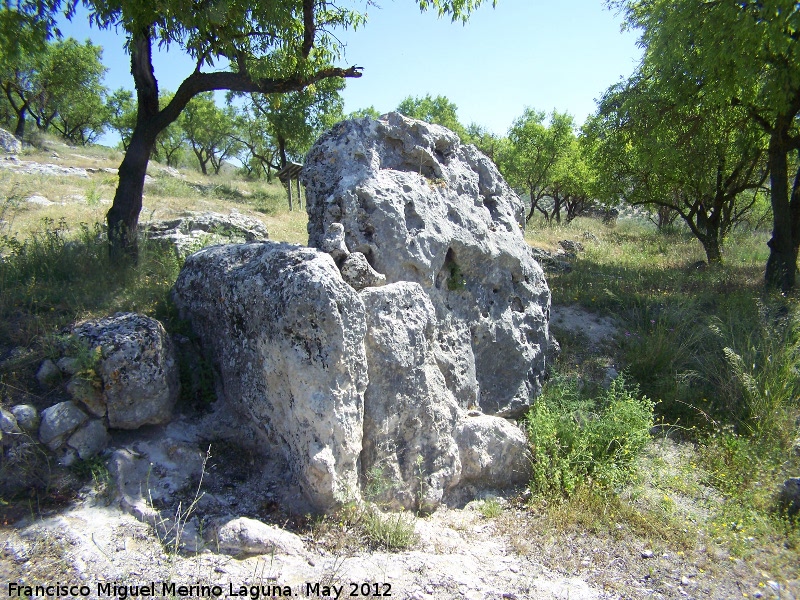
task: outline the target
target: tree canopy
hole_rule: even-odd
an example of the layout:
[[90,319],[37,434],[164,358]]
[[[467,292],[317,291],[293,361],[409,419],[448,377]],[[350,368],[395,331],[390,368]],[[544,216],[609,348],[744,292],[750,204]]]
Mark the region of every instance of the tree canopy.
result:
[[703,246],[710,264],[721,261],[723,240],[735,225],[747,217],[766,179],[766,135],[748,117],[744,109],[700,95],[692,103],[680,99],[696,96],[696,83],[685,80],[682,88],[664,84],[662,76],[644,65],[628,81],[612,86],[601,99],[597,113],[584,127],[593,147],[593,161],[601,172],[599,194],[608,203],[626,202],[632,206],[657,206],[660,215],[678,214]]
[[500,156],[501,170],[512,186],[529,194],[531,203],[525,221],[530,221],[536,212],[541,212],[549,221],[550,215],[540,204],[542,199],[550,195],[557,164],[562,157],[566,156],[575,137],[573,118],[569,114],[553,111],[549,117],[549,123],[545,125],[546,113],[527,108],[523,114],[515,120],[509,131],[508,142]]
[[699,101],[719,106],[732,105],[741,108],[746,116],[768,136],[767,150],[773,223],[770,253],[765,272],[767,286],[788,290],[795,286],[798,251],[800,247],[800,170],[790,174],[790,153],[800,152],[800,7],[794,0],[762,0],[758,2],[710,2],[702,0],[616,0],[608,3],[624,12],[628,27],[640,29],[644,68],[660,74],[659,84],[674,101],[686,106]]
[[423,97],[406,97],[397,107],[397,112],[416,119],[443,126],[458,134],[463,141],[466,137],[466,128],[459,122],[457,114],[457,106],[446,97],[440,95],[433,97],[429,94]]
[[[296,91],[331,77],[360,77],[361,69],[355,66],[339,67],[334,65],[341,57],[341,43],[337,37],[337,30],[359,28],[365,23],[365,15],[323,0],[290,0],[279,2],[208,0],[199,5],[175,0],[156,1],[148,0],[83,0],[93,24],[102,28],[116,28],[124,30],[137,97],[137,118],[125,156],[119,170],[119,184],[107,219],[111,254],[116,258],[137,257],[137,235],[146,167],[159,133],[176,120],[192,98],[201,93],[219,90],[266,94]],[[195,61],[195,69],[185,77],[168,103],[160,105],[158,83],[153,70],[152,49],[154,42],[170,50],[185,52]],[[74,16],[75,2],[58,0],[19,0],[12,10],[22,18],[53,26],[56,13],[64,9],[69,16]],[[417,5],[421,10],[432,9],[455,20],[463,20],[484,0],[418,0]]]
[[[3,119],[13,125],[15,135],[21,139],[25,136],[27,122],[32,118],[40,130],[54,129],[69,141],[84,144],[94,140],[102,133],[106,122],[105,95],[107,91],[101,82],[106,70],[101,63],[102,49],[88,41],[82,44],[72,38],[48,42],[43,32],[24,20],[11,20],[9,9],[1,9],[0,14],[0,31],[0,84]],[[3,34],[8,21],[17,22],[20,29],[16,37]]]

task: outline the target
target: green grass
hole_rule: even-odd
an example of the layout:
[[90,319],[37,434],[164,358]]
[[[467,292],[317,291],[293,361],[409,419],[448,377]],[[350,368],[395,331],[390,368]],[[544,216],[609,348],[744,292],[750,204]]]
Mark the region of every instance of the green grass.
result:
[[[763,272],[768,253],[766,232],[738,233],[728,238],[722,266],[711,268],[696,264],[704,258],[700,244],[679,228],[667,235],[648,225],[630,221],[611,228],[592,220],[579,219],[567,226],[537,229],[526,236],[530,244],[553,250],[561,238],[581,241],[587,249],[572,262],[572,272],[547,275],[554,303],[579,305],[598,314],[612,316],[621,326],[610,352],[630,383],[656,402],[655,413],[661,434],[693,443],[691,465],[668,479],[655,480],[647,470],[657,468],[652,461],[638,462],[635,474],[616,501],[627,506],[624,519],[633,524],[637,519],[633,514],[646,515],[668,531],[696,531],[702,538],[781,577],[798,577],[800,528],[777,511],[776,493],[786,478],[800,471],[800,460],[791,447],[799,433],[795,423],[800,413],[800,306],[797,293],[786,297],[764,293]],[[574,508],[574,498],[581,495],[584,505],[593,505],[592,473],[581,471],[582,446],[574,440],[582,428],[565,418],[571,411],[563,409],[548,427],[566,429],[552,446],[562,453],[561,463],[551,461],[553,472],[549,478],[537,473],[533,487],[567,492],[568,499],[546,509],[552,522],[576,523],[563,506]],[[540,400],[551,410],[553,394],[561,397],[559,406],[575,406],[575,394],[562,385],[571,378],[582,380],[584,389],[597,389],[597,381],[587,381],[587,369],[574,359],[581,354],[579,336],[564,336],[562,358],[554,366],[558,375]],[[590,231],[597,240],[584,240],[583,232]],[[672,537],[672,545],[682,544],[680,535]],[[703,507],[698,514],[687,506]]]

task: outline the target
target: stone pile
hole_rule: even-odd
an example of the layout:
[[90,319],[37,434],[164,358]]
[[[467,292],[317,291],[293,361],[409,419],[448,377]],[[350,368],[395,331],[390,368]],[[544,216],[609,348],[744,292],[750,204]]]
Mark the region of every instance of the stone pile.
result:
[[47,359],[42,362],[36,374],[37,382],[47,390],[63,384],[71,399],[57,403],[39,412],[33,405],[17,404],[8,411],[0,408],[0,444],[4,468],[0,469],[0,489],[12,494],[42,479],[38,465],[44,456],[40,443],[55,454],[59,463],[65,466],[100,455],[110,441],[109,429],[137,429],[143,426],[168,423],[179,393],[178,368],[172,344],[160,322],[148,317],[132,313],[119,313],[111,317],[83,322],[72,330],[72,342],[58,361]]
[[174,299],[184,317],[189,318],[217,372],[221,398],[250,422],[253,444],[283,451],[303,494],[318,510],[327,511],[346,501],[366,497],[397,507],[431,510],[443,502],[460,502],[478,492],[527,482],[529,466],[525,434],[511,419],[521,416],[539,392],[552,342],[548,330],[550,292],[520,229],[524,206],[487,158],[446,129],[391,114],[378,121],[367,119],[343,122],[321,138],[309,153],[302,177],[307,189],[310,248],[267,242],[207,248],[189,257],[176,283]]

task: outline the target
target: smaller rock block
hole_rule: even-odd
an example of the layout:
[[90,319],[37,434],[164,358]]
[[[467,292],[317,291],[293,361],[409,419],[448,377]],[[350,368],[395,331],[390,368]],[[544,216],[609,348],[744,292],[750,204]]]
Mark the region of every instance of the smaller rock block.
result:
[[108,444],[109,440],[109,436],[105,427],[100,420],[94,419],[89,421],[78,429],[71,435],[67,441],[67,446],[75,451],[77,455],[81,460],[85,460],[94,457],[104,450]]
[[16,419],[18,426],[27,433],[32,433],[38,430],[40,423],[40,419],[37,410],[31,405],[20,404],[11,408],[11,412]]
[[345,241],[344,227],[339,223],[334,223],[327,230],[321,242],[320,250],[331,255],[334,260],[339,264],[348,257],[350,253],[346,246]]
[[74,402],[68,401],[59,403],[44,410],[41,416],[41,424],[39,430],[39,437],[40,441],[54,451],[60,448],[68,437],[89,418]]
[[518,427],[503,418],[482,415],[467,418],[461,423],[455,436],[460,453],[464,483],[479,489],[499,489],[527,484],[531,477],[531,458],[525,433]]
[[369,264],[365,256],[360,252],[352,252],[344,261],[341,267],[341,273],[344,280],[355,289],[359,291],[369,287],[383,286],[386,282],[385,276],[374,270]]
[[149,240],[172,245],[179,256],[184,257],[204,246],[223,243],[260,241],[269,239],[268,230],[260,221],[232,210],[229,215],[211,212],[200,213],[190,212],[176,219],[152,222],[146,225],[146,234]]
[[261,555],[265,554],[298,555],[305,554],[303,542],[297,535],[254,519],[241,517],[229,521],[218,527],[213,533],[209,541],[222,552],[236,555],[241,554]]
[[[111,317],[86,322],[74,328],[73,333],[92,348],[100,346],[102,350],[102,357],[95,369],[102,382],[102,395],[105,402],[109,428],[134,429],[147,424],[162,424],[169,421],[179,393],[178,367],[171,340],[161,324],[152,318],[132,313],[119,313]],[[92,399],[92,413],[96,415],[101,410]]]
[[36,374],[36,379],[40,386],[45,387],[49,387],[57,383],[61,378],[61,371],[52,360],[46,359],[41,364]]
[[458,419],[458,405],[436,363],[434,352],[437,331],[435,309],[420,285],[412,282],[398,282],[382,287],[364,290],[361,294],[366,308],[367,320],[366,347],[370,380],[365,395],[364,424],[364,448],[361,455],[362,478],[366,487],[378,487],[374,498],[394,507],[427,511],[436,508],[447,491],[459,482],[461,469],[458,450],[453,435]]
[[20,153],[22,148],[21,142],[11,133],[3,129],[0,129],[0,150],[5,153],[14,155]]
[[11,444],[14,437],[22,433],[22,432],[18,425],[16,418],[12,413],[0,408],[0,446],[5,446]]

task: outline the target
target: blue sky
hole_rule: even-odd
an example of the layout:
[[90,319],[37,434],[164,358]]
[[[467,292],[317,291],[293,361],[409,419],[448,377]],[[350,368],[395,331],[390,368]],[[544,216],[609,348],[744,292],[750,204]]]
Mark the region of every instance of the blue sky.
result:
[[[458,106],[459,120],[465,124],[475,122],[502,136],[526,106],[547,111],[554,109],[571,113],[580,125],[595,109],[595,101],[607,87],[632,73],[641,55],[634,33],[620,31],[621,17],[604,8],[603,0],[499,0],[495,9],[489,4],[476,10],[466,25],[439,18],[432,12],[420,13],[414,0],[378,0],[379,7],[367,7],[369,22],[356,32],[344,32],[339,38],[347,44],[342,66],[357,65],[364,68],[363,78],[350,80],[344,93],[346,112],[372,105],[382,113],[394,109],[406,96],[445,95]],[[86,13],[80,10],[72,22],[62,22],[62,34],[82,40],[88,38],[104,48],[103,61],[109,69],[104,83],[110,88],[133,88],[128,58],[124,51],[124,36],[112,30],[90,29]],[[176,49],[155,56],[155,70],[161,89],[172,90],[193,70],[194,64]],[[363,2],[351,3],[362,8]]]

